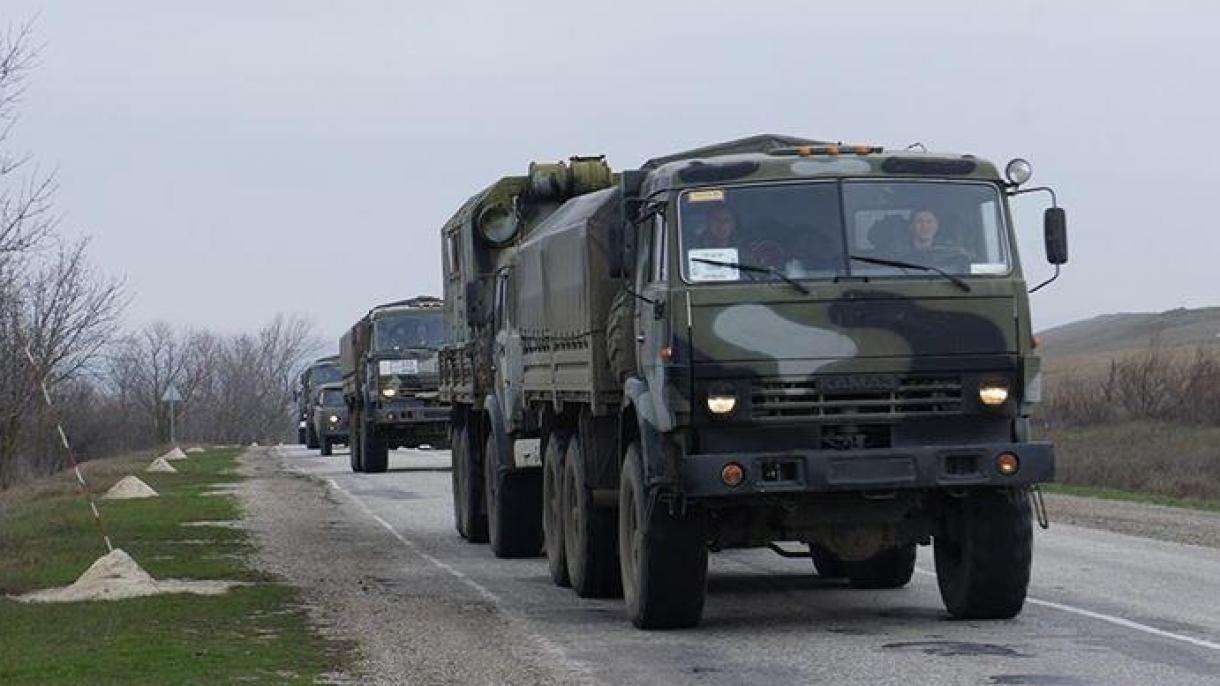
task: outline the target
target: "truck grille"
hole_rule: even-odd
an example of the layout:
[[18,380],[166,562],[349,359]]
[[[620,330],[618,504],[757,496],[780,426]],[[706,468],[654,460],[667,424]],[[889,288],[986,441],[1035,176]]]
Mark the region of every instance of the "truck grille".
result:
[[836,422],[883,421],[917,417],[932,417],[959,414],[962,408],[962,386],[960,376],[920,376],[868,375],[855,377],[825,377],[795,380],[771,380],[754,383],[751,395],[751,417],[756,420],[803,419],[823,419]]

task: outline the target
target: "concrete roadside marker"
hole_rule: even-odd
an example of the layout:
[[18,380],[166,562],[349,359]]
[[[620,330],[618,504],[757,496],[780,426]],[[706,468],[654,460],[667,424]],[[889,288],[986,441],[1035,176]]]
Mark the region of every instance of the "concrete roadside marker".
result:
[[146,472],[163,473],[177,473],[177,470],[164,458],[156,458],[145,470]]
[[205,595],[215,595],[223,593],[233,587],[247,585],[241,582],[217,581],[156,580],[121,549],[115,549],[95,562],[72,584],[66,587],[38,591],[11,598],[23,602],[74,602],[100,600],[113,600],[169,593],[187,593]]
[[193,447],[186,450],[186,453],[191,454],[196,454],[205,452],[204,448],[200,447]]
[[137,477],[133,476],[127,476],[114,485],[102,498],[111,500],[120,499],[133,499],[159,497],[158,493],[144,482]]
[[177,446],[160,457],[168,461],[187,459],[187,454],[181,450],[182,449]]

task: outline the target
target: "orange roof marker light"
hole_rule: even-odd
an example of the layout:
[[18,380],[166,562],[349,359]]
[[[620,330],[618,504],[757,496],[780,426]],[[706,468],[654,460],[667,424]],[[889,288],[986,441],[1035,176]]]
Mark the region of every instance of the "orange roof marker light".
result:
[[816,146],[805,145],[789,148],[781,148],[770,151],[768,154],[775,156],[798,156],[802,157],[821,156],[837,156],[843,154],[854,154],[860,156],[883,153],[884,149],[880,146],[858,145],[829,144]]

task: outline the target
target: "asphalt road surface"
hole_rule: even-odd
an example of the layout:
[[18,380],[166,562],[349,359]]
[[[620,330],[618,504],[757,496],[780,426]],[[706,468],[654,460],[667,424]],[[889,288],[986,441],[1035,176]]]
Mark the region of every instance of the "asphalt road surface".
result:
[[[453,528],[448,451],[393,451],[389,473],[351,474],[346,451],[324,459],[300,446],[287,446],[250,456],[263,464],[264,489],[312,488],[326,496],[301,498],[285,516],[299,528],[282,536],[313,540],[313,556],[293,555],[279,568],[304,588],[321,613],[361,646],[368,671],[362,678],[386,683],[448,681],[649,684],[777,684],[800,683],[934,684],[1220,684],[1220,550],[1057,524],[1036,532],[1033,579],[1025,611],[1012,621],[953,621],[946,616],[936,586],[930,548],[921,548],[916,575],[907,589],[882,591],[853,590],[840,581],[818,579],[808,559],[786,559],[766,550],[730,551],[712,555],[704,620],[696,630],[638,632],[624,618],[620,600],[584,600],[550,582],[545,559],[499,560],[485,546],[466,543]],[[343,616],[356,610],[333,589],[310,588],[323,578],[376,600],[378,611],[399,624],[381,627]],[[331,575],[301,570],[331,563],[345,568]],[[451,625],[445,607],[462,616]],[[363,540],[359,548],[345,547],[347,540]],[[428,664],[434,659],[449,665],[442,670]],[[327,532],[311,523],[325,520]]]

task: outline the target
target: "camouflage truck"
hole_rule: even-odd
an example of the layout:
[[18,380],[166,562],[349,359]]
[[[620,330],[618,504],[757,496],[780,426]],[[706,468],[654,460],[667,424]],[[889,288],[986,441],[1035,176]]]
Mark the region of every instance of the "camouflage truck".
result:
[[[897,588],[910,582],[917,545],[933,545],[941,597],[952,616],[971,618],[1010,618],[1022,609],[1031,569],[1031,489],[1054,477],[1053,447],[1031,439],[1029,416],[1042,391],[1027,294],[1009,203],[1029,179],[1029,163],[1014,159],[1002,177],[991,162],[969,155],[848,146],[764,134],[663,157],[616,176],[601,158],[531,166],[526,176],[506,177],[469,199],[441,230],[449,345],[440,351],[441,399],[452,402],[454,496],[457,531],[472,541],[490,541],[496,556],[528,556],[545,550],[553,580],[585,596],[624,595],[630,620],[639,628],[692,627],[702,618],[709,551],[756,546],[811,558],[813,570],[863,588]],[[1044,212],[1047,258],[1057,269],[1067,258],[1065,214],[1052,206]]]
[[341,382],[319,385],[312,402],[311,419],[314,434],[318,439],[321,455],[331,457],[335,444],[349,445],[349,433],[348,414]]
[[308,449],[318,449],[320,444],[312,422],[312,403],[318,387],[323,384],[339,382],[342,378],[337,356],[328,356],[317,359],[304,369],[299,376],[297,385],[293,392],[297,407],[296,412],[298,431],[298,443],[305,444]]
[[449,407],[438,401],[436,352],[444,340],[441,301],[434,297],[420,296],[375,307],[353,325],[340,341],[343,392],[349,412],[351,467],[354,472],[384,473],[388,465],[388,451],[400,447],[417,447],[424,444],[440,447],[448,446]]

